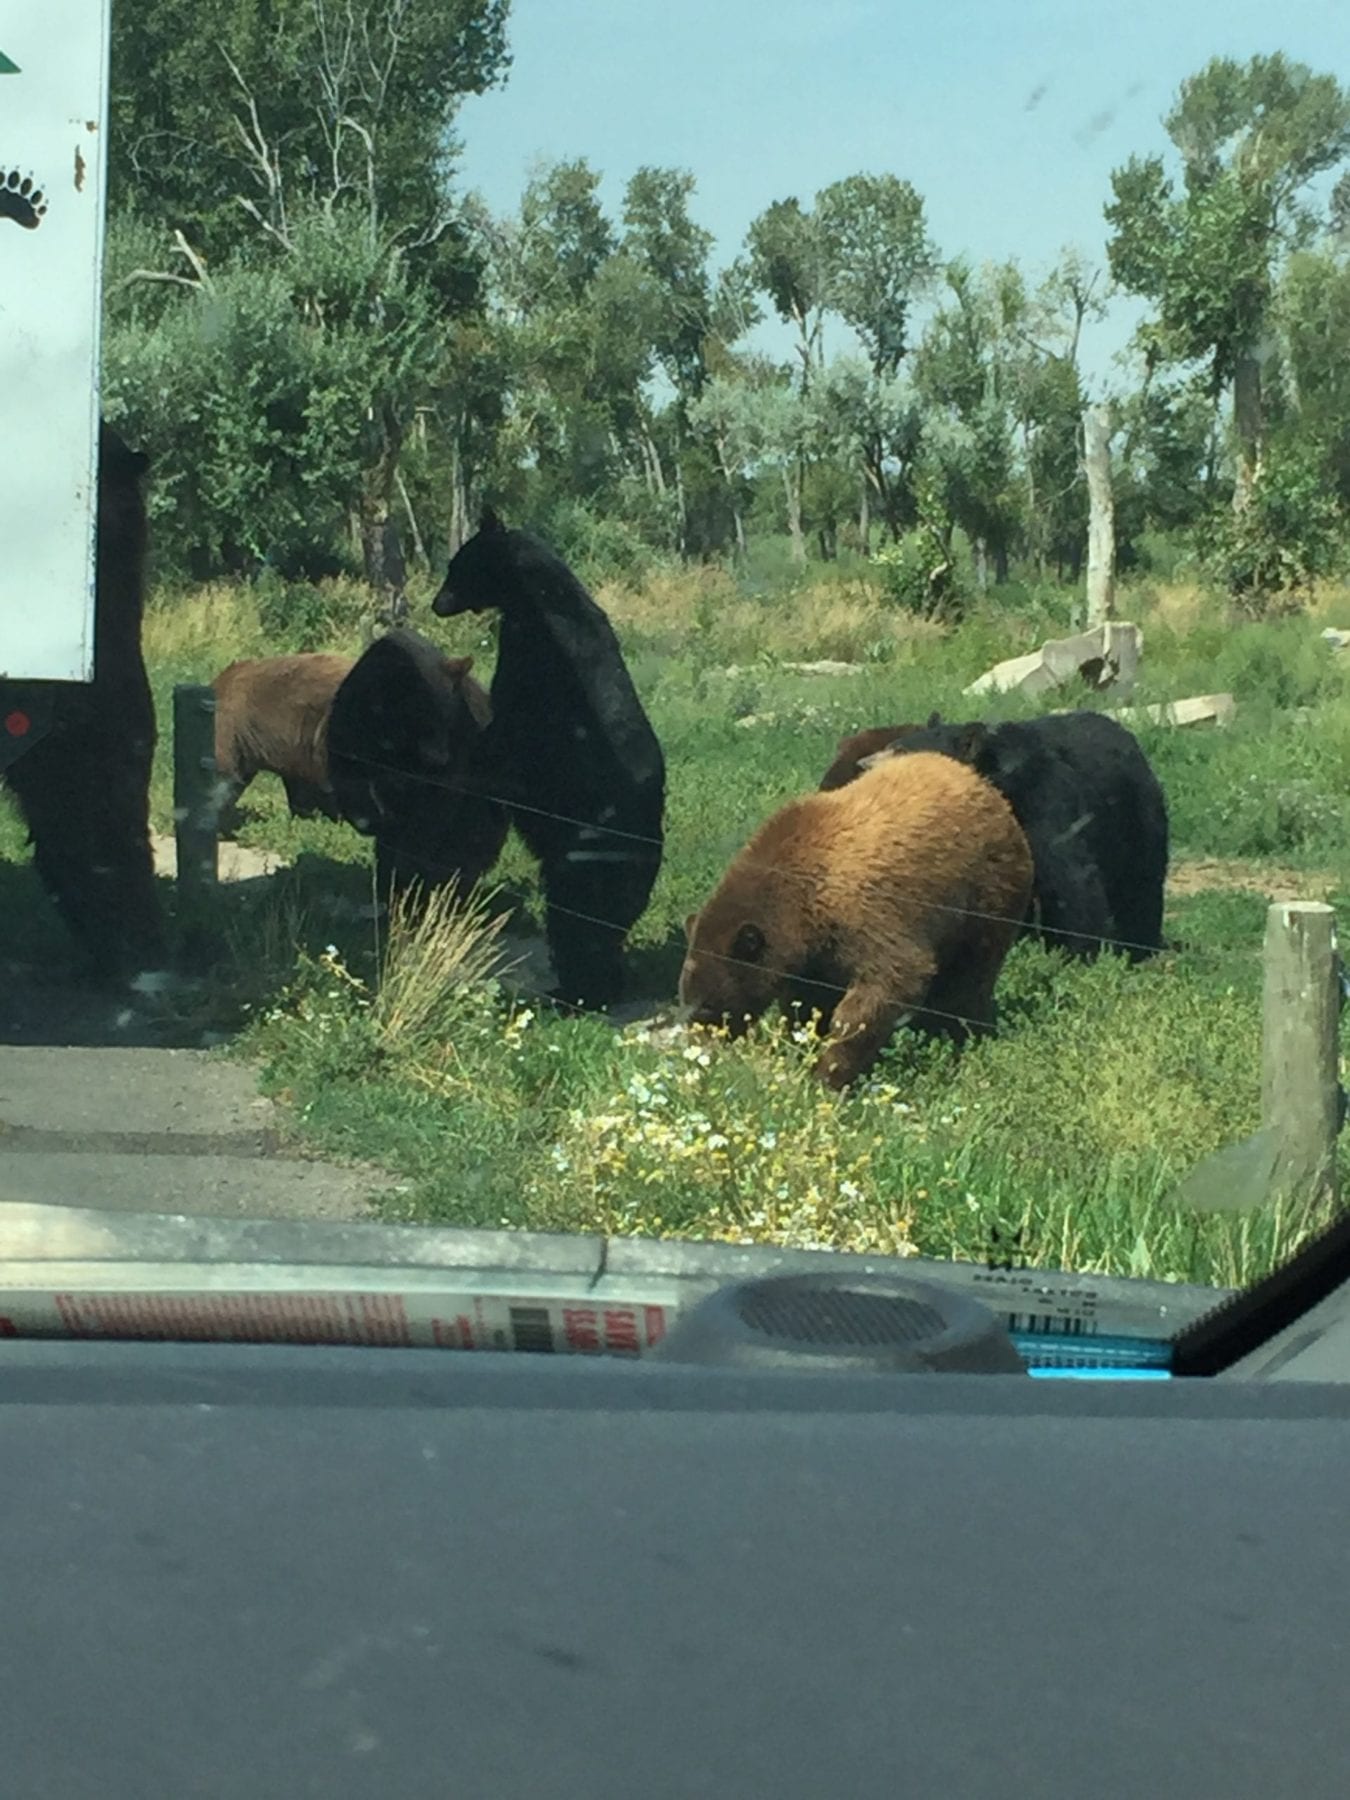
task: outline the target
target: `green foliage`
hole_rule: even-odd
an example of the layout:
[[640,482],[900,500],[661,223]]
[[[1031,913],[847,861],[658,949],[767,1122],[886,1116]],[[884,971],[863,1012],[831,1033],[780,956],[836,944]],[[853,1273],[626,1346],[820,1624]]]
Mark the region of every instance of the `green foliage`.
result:
[[780,318],[797,326],[804,380],[814,357],[829,293],[828,252],[817,220],[795,197],[772,203],[750,225],[747,236],[751,272],[758,286],[767,294]]
[[893,376],[907,350],[908,313],[913,299],[928,281],[936,264],[935,251],[927,235],[923,200],[910,183],[892,175],[856,175],[831,184],[817,195],[815,212],[826,264],[829,305],[856,331],[868,354],[875,376]]
[[950,610],[956,598],[951,559],[946,548],[930,529],[918,526],[902,534],[897,541],[881,546],[872,558],[880,592],[888,603],[924,618],[940,617]]
[[342,563],[346,522],[384,448],[383,425],[410,416],[425,367],[437,365],[444,341],[430,293],[411,279],[402,256],[372,240],[358,212],[304,212],[294,221],[289,249],[231,258],[218,274],[186,286],[147,315],[134,282],[110,297],[104,368],[107,413],[154,449],[156,469],[151,501],[160,566],[197,576],[271,566],[288,575],[332,573]]
[[646,538],[632,525],[621,519],[603,516],[584,502],[559,500],[550,512],[544,529],[558,553],[591,583],[614,582],[637,588],[656,566],[657,558]]
[[1344,526],[1336,496],[1328,487],[1323,458],[1312,448],[1296,441],[1278,440],[1272,444],[1249,505],[1239,513],[1220,514],[1210,523],[1205,542],[1210,571],[1246,613],[1259,616],[1274,606],[1305,603],[1316,581],[1336,568],[1344,546]]
[[[386,518],[436,561],[461,540],[485,497],[516,518],[548,522],[597,570],[637,580],[647,556],[740,556],[756,530],[785,531],[797,566],[929,530],[949,563],[957,537],[970,540],[980,590],[1023,568],[1078,578],[1086,529],[1079,338],[1103,304],[1098,273],[1067,249],[1047,272],[938,256],[918,190],[894,172],[852,173],[803,199],[778,198],[749,223],[743,254],[715,270],[691,172],[644,164],[628,177],[617,217],[605,211],[600,172],[578,156],[534,168],[513,214],[499,218],[453,188],[457,109],[505,73],[507,0],[305,0],[193,0],[191,32],[164,0],[148,0],[115,16],[106,324],[107,403],[154,455],[155,550],[164,573],[198,577],[274,568],[285,580],[315,579],[358,564],[378,583]],[[1350,505],[1350,350],[1344,247],[1319,237],[1308,184],[1334,174],[1350,143],[1350,100],[1332,79],[1279,56],[1213,62],[1184,84],[1167,123],[1177,157],[1134,159],[1112,176],[1110,268],[1121,285],[1153,302],[1137,391],[1116,396],[1118,560],[1137,565],[1144,541],[1204,529],[1210,569],[1243,596],[1304,585],[1331,565],[1324,508],[1296,519],[1314,460],[1341,508]],[[1245,505],[1268,440],[1288,464],[1245,529],[1207,523],[1232,496]],[[766,309],[794,330],[794,369],[776,369],[743,345]],[[1237,481],[1229,469],[1218,392],[1240,388]],[[941,269],[942,292],[917,343],[913,315]],[[827,318],[861,348],[824,361]],[[1350,215],[1350,177],[1333,194],[1331,223]]]
[[399,0],[361,0],[339,7],[326,0],[277,6],[270,0],[193,0],[188,14],[178,0],[140,0],[116,9],[112,44],[109,188],[112,203],[179,226],[215,264],[259,237],[258,218],[283,232],[291,209],[359,193],[374,199],[388,228],[432,241],[446,216],[444,176],[458,104],[465,95],[483,92],[505,73],[507,0],[430,0],[412,7]]
[[[1186,82],[1165,124],[1183,163],[1179,192],[1159,157],[1135,158],[1112,174],[1112,199],[1105,212],[1113,233],[1108,252],[1113,275],[1126,290],[1150,298],[1157,312],[1142,334],[1149,364],[1205,362],[1214,393],[1232,381],[1240,479],[1235,496],[1241,510],[1250,499],[1267,429],[1261,406],[1261,356],[1284,258],[1307,239],[1312,223],[1301,196],[1311,178],[1335,167],[1350,151],[1350,98],[1333,79],[1277,55],[1254,57],[1244,65],[1219,57]],[[1282,578],[1258,540],[1231,544],[1226,578],[1244,592]]]

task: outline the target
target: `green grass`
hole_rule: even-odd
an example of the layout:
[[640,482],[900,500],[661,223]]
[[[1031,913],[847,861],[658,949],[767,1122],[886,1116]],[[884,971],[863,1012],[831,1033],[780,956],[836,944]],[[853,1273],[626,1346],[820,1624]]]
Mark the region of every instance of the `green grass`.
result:
[[[352,910],[369,896],[369,848],[344,827],[288,820],[278,783],[258,781],[244,840],[285,852],[296,865],[270,882],[221,893],[216,923],[226,947],[194,999],[204,1019],[234,1030],[317,1146],[383,1162],[409,1178],[390,1216],[461,1224],[658,1233],[978,1258],[1014,1234],[1031,1263],[1227,1284],[1249,1280],[1286,1253],[1314,1221],[1278,1212],[1203,1216],[1168,1205],[1168,1195],[1200,1158],[1254,1130],[1259,1109],[1262,871],[1350,907],[1350,658],[1330,656],[1309,619],[1230,629],[1199,605],[1140,590],[1120,610],[1145,624],[1144,701],[1231,689],[1239,712],[1228,730],[1146,728],[1140,733],[1170,797],[1176,862],[1205,857],[1251,868],[1248,889],[1177,896],[1168,926],[1181,948],[1135,970],[1112,958],[1083,969],[1028,944],[1015,948],[1001,981],[1002,1032],[959,1059],[902,1035],[865,1091],[836,1100],[817,1089],[786,1024],[709,1048],[592,1020],[529,1017],[490,985],[440,977],[417,1030],[389,1021],[388,945]],[[749,833],[788,796],[814,786],[844,731],[928,715],[1019,717],[1016,701],[970,702],[960,689],[987,665],[1034,644],[1054,610],[1044,598],[993,600],[950,636],[915,627],[876,605],[857,573],[795,591],[708,574],[655,578],[640,594],[604,593],[667,756],[669,787],[666,861],[647,913],[632,934],[635,980],[658,1000],[672,996],[685,915],[700,904]],[[267,653],[264,626],[246,596],[216,590],[157,608],[147,633],[162,721],[175,681],[208,679],[234,655]],[[491,637],[473,624],[445,632],[421,611],[414,621],[491,672]],[[493,877],[534,911],[533,870],[514,841]],[[325,647],[359,649],[358,615],[349,593],[337,595]],[[154,779],[155,822],[171,828],[168,733]],[[862,665],[850,676],[803,676],[783,664],[828,657]],[[405,936],[393,968],[431,967],[427,946]],[[0,817],[0,860],[22,862],[17,830]]]

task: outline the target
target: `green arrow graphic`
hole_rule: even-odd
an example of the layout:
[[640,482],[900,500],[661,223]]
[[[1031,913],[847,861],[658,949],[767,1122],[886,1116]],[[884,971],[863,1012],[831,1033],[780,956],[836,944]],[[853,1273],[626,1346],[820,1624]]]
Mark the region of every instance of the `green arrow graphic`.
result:
[[0,74],[11,74],[20,72],[18,65],[2,52],[0,52]]

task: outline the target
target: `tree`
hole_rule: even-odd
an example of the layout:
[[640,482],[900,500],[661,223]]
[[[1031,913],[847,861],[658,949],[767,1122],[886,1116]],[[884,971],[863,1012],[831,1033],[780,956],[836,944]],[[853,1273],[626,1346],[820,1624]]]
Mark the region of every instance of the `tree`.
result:
[[1148,336],[1155,361],[1206,361],[1215,392],[1231,387],[1238,459],[1233,505],[1239,511],[1249,504],[1260,469],[1265,433],[1261,386],[1261,360],[1280,263],[1312,226],[1302,195],[1313,178],[1336,167],[1350,151],[1350,99],[1336,81],[1278,55],[1255,57],[1245,64],[1217,58],[1184,84],[1165,124],[1182,162],[1183,190],[1178,194],[1159,157],[1132,160],[1112,175],[1113,198],[1105,212],[1114,233],[1108,250],[1112,272],[1125,289],[1153,300],[1158,313]]
[[[312,363],[315,396],[294,418],[342,401],[351,417],[332,421],[331,451],[348,428],[359,455],[348,502],[369,580],[382,587],[392,505],[410,504],[399,466],[408,430],[433,389],[445,348],[444,322],[478,306],[481,268],[449,190],[454,118],[461,98],[498,80],[505,63],[503,0],[195,0],[191,32],[165,0],[146,0],[119,13],[113,49],[110,191],[119,231],[143,250],[121,281],[160,290],[164,329],[170,308],[182,308],[174,329],[202,315],[231,317],[254,300],[271,348],[289,344],[298,368]],[[285,536],[280,495],[273,494],[210,551],[231,565],[256,557],[251,545],[267,519]],[[247,470],[216,484],[208,513],[250,487]],[[282,332],[272,309],[286,293],[305,338]],[[115,334],[135,316],[125,294],[109,301]],[[224,368],[188,348],[186,370],[224,376]],[[292,503],[306,466],[289,463]],[[278,463],[263,452],[256,464],[283,480]],[[136,360],[124,329],[119,353]],[[221,397],[218,423],[229,414],[228,397]]]
[[747,236],[750,265],[756,285],[767,294],[780,318],[796,327],[798,334],[797,352],[801,362],[801,384],[804,391],[809,386],[812,370],[822,357],[821,337],[824,313],[831,299],[827,250],[818,220],[794,197],[773,203],[751,223]]
[[533,174],[522,194],[512,255],[498,263],[505,303],[527,317],[582,303],[599,271],[616,250],[616,235],[601,206],[598,194],[600,175],[582,158],[541,167]]
[[873,373],[880,379],[894,375],[906,352],[910,305],[934,272],[936,256],[926,231],[923,201],[911,184],[895,176],[858,174],[830,185],[816,196],[815,216],[825,267],[827,304],[857,333],[867,352]]
[[808,401],[780,372],[765,364],[754,365],[747,379],[711,378],[699,399],[691,404],[691,416],[717,443],[724,475],[730,488],[761,470],[776,474],[782,480],[793,559],[804,562],[806,553],[802,519],[802,473],[815,422]]
[[163,475],[153,495],[159,543],[170,560],[201,579],[217,571],[246,572],[267,564],[292,577],[332,572],[347,519],[357,523],[368,579],[381,588],[387,523],[402,443],[427,378],[444,354],[444,330],[427,287],[409,278],[402,252],[371,242],[362,212],[300,209],[291,214],[287,254],[234,252],[223,268],[159,285],[128,276],[109,284],[104,371],[109,413],[130,420],[138,437],[155,445]]
[[630,179],[625,189],[623,250],[651,280],[659,297],[654,350],[674,390],[683,398],[697,397],[706,378],[706,341],[711,326],[712,292],[707,263],[713,235],[693,221],[688,208],[695,181],[689,172],[643,166]]
[[525,189],[518,214],[510,220],[479,219],[491,275],[491,318],[507,362],[509,395],[501,445],[516,465],[529,464],[529,509],[544,525],[556,505],[598,501],[614,506],[628,476],[662,487],[651,430],[651,410],[644,391],[653,370],[661,300],[655,282],[623,249],[599,199],[599,176],[582,158],[536,169]]
[[[1006,580],[1017,513],[1014,485],[1010,365],[1011,321],[1020,311],[1024,291],[1016,270],[994,268],[979,275],[964,259],[956,259],[944,271],[950,301],[935,313],[915,354],[915,383],[931,411],[924,433],[931,441],[931,481],[942,489],[942,505],[947,515],[967,532],[975,548],[978,580],[985,584],[989,556],[993,557],[996,580]],[[940,419],[950,428],[936,431]]]
[[462,97],[483,92],[503,77],[508,61],[504,34],[509,0],[193,0],[188,19],[179,0],[140,0],[117,9],[110,65],[109,201],[179,228],[216,262],[251,236],[259,219],[284,229],[287,205],[362,197],[385,232],[432,242],[449,222],[447,170],[454,153],[454,120]]
[[1297,252],[1289,260],[1276,301],[1275,316],[1286,381],[1286,398],[1294,431],[1322,454],[1328,477],[1343,506],[1350,506],[1350,266],[1343,253],[1324,248]]
[[862,474],[862,502],[859,520],[859,542],[866,554],[872,510],[874,506],[893,542],[914,523],[916,512],[911,478],[922,435],[922,406],[913,383],[900,375],[880,376],[859,358],[834,358],[826,367],[813,394],[816,436],[826,453]]
[[1091,629],[1114,617],[1115,534],[1111,455],[1112,416],[1108,407],[1096,406],[1087,409],[1084,419],[1084,465],[1090,501],[1088,548],[1086,625]]

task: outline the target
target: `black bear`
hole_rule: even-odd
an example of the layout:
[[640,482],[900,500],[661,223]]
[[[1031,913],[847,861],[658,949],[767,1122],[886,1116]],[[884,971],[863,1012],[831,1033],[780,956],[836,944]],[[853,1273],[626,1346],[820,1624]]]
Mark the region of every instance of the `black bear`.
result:
[[149,462],[104,421],[101,425],[97,490],[94,677],[90,684],[62,683],[52,691],[54,723],[7,771],[6,779],[27,824],[38,874],[98,978],[114,980],[165,967],[166,947],[149,835],[149,789],[156,738],[156,716],[141,645],[148,524],[141,481]]
[[381,895],[405,895],[415,882],[425,891],[453,881],[464,895],[497,861],[509,827],[501,806],[468,791],[467,775],[473,750],[491,715],[488,694],[471,675],[472,657],[452,658],[420,634],[401,627],[377,639],[347,672],[332,697],[326,724],[326,775],[340,815],[357,830],[375,839],[377,879]]
[[554,997],[562,1003],[600,1009],[620,1001],[624,986],[623,946],[628,931],[643,912],[661,866],[666,775],[662,751],[631,680],[610,621],[566,564],[542,542],[520,530],[507,530],[489,507],[482,515],[479,531],[454,555],[432,608],[439,617],[499,609],[501,624],[491,695],[493,716],[475,757],[474,778],[481,791],[502,800],[523,841],[540,863],[548,942],[557,980]]
[[1113,946],[1135,963],[1162,948],[1164,894],[1169,858],[1169,820],[1164,792],[1136,739],[1124,726],[1100,713],[1087,710],[998,725],[944,723],[935,712],[926,726],[905,729],[882,754],[936,751],[969,765],[1005,795],[1031,846],[1036,868],[1031,929],[1048,945],[1088,959]]

